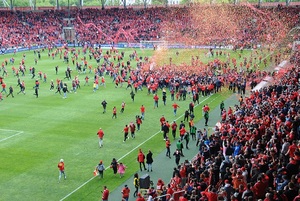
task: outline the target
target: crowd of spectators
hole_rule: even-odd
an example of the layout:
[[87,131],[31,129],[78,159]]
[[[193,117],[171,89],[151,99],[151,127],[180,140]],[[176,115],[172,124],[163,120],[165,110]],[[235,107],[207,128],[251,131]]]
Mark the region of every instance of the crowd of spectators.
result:
[[[108,9],[104,10],[98,9],[73,9],[69,12],[66,10],[53,10],[22,12],[4,11],[0,13],[0,22],[2,29],[0,36],[0,43],[2,48],[7,48],[19,46],[23,46],[28,47],[33,44],[45,45],[49,44],[66,42],[63,37],[63,26],[74,26],[75,36],[74,41],[79,43],[100,44],[105,43],[132,42],[165,40],[172,42],[177,42],[199,44],[235,44],[241,46],[246,46],[279,40],[284,37],[288,30],[298,22],[298,18],[299,8],[288,7],[255,9],[253,6],[242,5],[238,6],[223,6],[205,7],[161,7],[136,10],[132,8],[124,9]],[[66,18],[72,18],[70,25]]]
[[[160,185],[161,194],[174,194],[174,199],[170,196],[162,197],[161,200],[206,200],[210,201],[221,200],[263,200],[267,201],[278,200],[284,200],[291,201],[299,199],[299,186],[300,178],[299,169],[300,159],[299,128],[300,124],[299,80],[299,52],[295,52],[292,56],[291,65],[282,73],[272,74],[276,83],[259,91],[253,92],[238,105],[231,109],[225,110],[226,116],[210,136],[203,135],[202,130],[198,129],[199,153],[192,162],[186,161],[174,169],[174,174],[170,182],[165,185]],[[181,8],[154,8],[142,10],[124,9],[100,10],[95,9],[77,10],[72,10],[70,16],[74,18],[73,23],[75,29],[77,41],[93,44],[97,43],[134,42],[142,40],[156,40],[166,36],[166,31],[173,31],[177,28],[180,32],[174,32],[174,36],[181,38],[178,34],[182,34],[186,38],[192,38],[192,34],[204,27],[193,27],[194,23],[188,14],[188,7]],[[255,71],[239,72],[234,59],[222,63],[217,57],[224,56],[230,56],[220,51],[214,61],[204,66],[196,57],[192,58],[191,65],[181,64],[180,71],[175,71],[172,62],[153,71],[151,62],[141,62],[136,70],[128,71],[133,83],[144,84],[153,91],[166,85],[172,88],[185,90],[195,93],[201,92],[205,95],[215,89],[218,83],[227,83],[230,87],[231,81],[242,86],[248,81],[257,83],[267,72]],[[0,34],[1,47],[22,46],[28,47],[33,44],[40,44],[61,43],[65,42],[61,35],[63,26],[68,26],[64,18],[69,17],[68,11],[14,12],[0,12],[0,22],[3,28]],[[298,21],[299,8],[283,8],[259,10],[248,6],[235,7],[228,10],[234,12],[233,16],[238,16],[239,23],[235,30],[230,31],[230,42],[234,41],[240,46],[246,46],[283,37],[285,29],[293,27]],[[202,43],[207,44],[214,42],[229,42],[220,29],[214,33],[210,30],[200,37]],[[99,66],[99,72],[109,72],[116,79],[123,80],[123,73],[113,66],[111,61],[109,65]],[[264,53],[256,52],[240,66],[247,68],[247,64],[254,60],[258,60]],[[276,54],[277,64],[281,60],[280,54]],[[188,90],[187,86],[197,86]],[[195,70],[196,65],[203,67]],[[140,58],[135,54],[135,60]],[[231,65],[232,71],[226,65]]]
[[300,200],[300,176],[299,172],[300,160],[300,129],[299,74],[299,52],[296,51],[292,56],[293,60],[281,72],[273,73],[274,83],[257,91],[250,92],[240,103],[229,109],[224,108],[223,113],[226,113],[225,117],[215,128],[213,132],[210,136],[205,135],[202,129],[198,129],[197,134],[199,142],[199,154],[191,161],[187,160],[174,169],[172,178],[153,196],[159,196],[156,200],[196,201],[201,200],[215,201],[219,200],[250,201],[258,200],[271,201],[275,200],[292,201],[296,201]]

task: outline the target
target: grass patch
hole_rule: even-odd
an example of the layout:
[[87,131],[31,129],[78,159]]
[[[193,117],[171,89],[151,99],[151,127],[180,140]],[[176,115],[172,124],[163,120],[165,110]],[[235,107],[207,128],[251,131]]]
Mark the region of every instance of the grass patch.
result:
[[[191,99],[184,101],[178,101],[179,107],[176,118],[173,114],[172,104],[168,91],[167,105],[163,106],[161,99],[162,91],[157,91],[160,98],[158,109],[153,109],[153,102],[152,95],[148,95],[146,89],[137,93],[135,97],[135,102],[131,102],[130,91],[125,89],[126,85],[121,88],[115,88],[112,78],[106,75],[106,88],[102,87],[93,94],[92,82],[89,86],[83,86],[85,74],[77,74],[74,65],[69,66],[73,69],[72,77],[77,75],[81,82],[81,88],[75,93],[69,93],[66,99],[50,90],[50,80],[63,79],[71,89],[71,80],[64,80],[67,64],[57,56],[53,61],[46,50],[41,53],[41,58],[36,66],[33,61],[36,56],[32,51],[26,52],[25,63],[27,67],[26,75],[20,79],[26,82],[26,95],[18,94],[17,79],[12,73],[12,64],[8,64],[8,76],[4,79],[8,86],[12,85],[15,90],[15,98],[7,97],[1,103],[1,114],[0,129],[23,131],[22,134],[0,142],[0,186],[1,200],[59,200],[93,177],[93,171],[99,160],[103,160],[105,166],[108,167],[113,157],[119,159],[128,167],[124,179],[114,178],[111,169],[105,172],[104,179],[100,182],[98,178],[94,178],[79,190],[67,199],[72,200],[97,200],[100,196],[99,192],[103,184],[108,185],[110,190],[114,189],[139,169],[136,160],[138,147],[145,151],[149,149],[153,151],[154,157],[163,150],[165,146],[160,129],[159,119],[163,114],[169,122],[175,120],[179,121],[184,118],[180,116],[187,109]],[[169,50],[159,61],[163,63],[169,62],[169,57],[173,57],[173,63],[191,63],[191,55],[199,55],[204,62],[214,59],[203,56],[207,50]],[[123,144],[123,135],[122,131],[124,126],[135,120],[135,116],[140,113],[139,107],[143,104],[146,108],[145,120],[141,126],[141,130],[136,133],[136,137]],[[29,74],[29,66],[34,66],[37,70],[47,74],[48,78],[46,84],[41,79],[39,99],[35,97],[33,88],[35,81]],[[211,108],[218,107],[220,101],[226,99],[230,94],[227,90],[223,91],[208,98],[203,104],[209,103]],[[62,157],[65,161],[67,180],[58,184],[58,171],[57,164]],[[24,54],[19,52],[15,55],[0,55],[0,61],[14,57],[15,61],[14,67],[18,67]],[[100,149],[98,145],[98,139],[96,133],[100,126],[105,131],[104,142],[104,147]],[[136,49],[138,55],[143,57],[155,55],[152,49]],[[199,121],[202,116],[202,104],[195,109],[195,121]],[[102,114],[102,108],[101,103],[104,98],[108,102],[106,114]],[[111,119],[113,106],[117,107],[118,113],[117,119]],[[124,49],[126,62],[129,56],[135,49]],[[121,115],[120,110],[122,101],[126,102],[125,112]],[[96,67],[96,61],[88,60],[90,66]],[[56,76],[54,68],[58,64],[60,72]],[[243,56],[249,57],[251,51],[244,51]],[[237,53],[231,52],[231,56],[238,58]],[[136,62],[132,61],[131,66],[136,67]],[[80,53],[78,62],[84,56]],[[219,58],[226,61],[226,55]],[[86,74],[92,79],[94,74]],[[176,51],[180,51],[177,59]],[[200,101],[206,99],[201,97]]]

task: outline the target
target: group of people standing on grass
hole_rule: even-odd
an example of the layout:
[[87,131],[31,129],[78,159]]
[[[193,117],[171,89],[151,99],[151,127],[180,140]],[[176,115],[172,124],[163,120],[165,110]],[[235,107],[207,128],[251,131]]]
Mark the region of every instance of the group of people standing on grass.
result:
[[[147,57],[143,57],[134,50],[129,60],[125,62],[125,53],[119,52],[119,50],[113,47],[105,52],[102,48],[96,48],[84,46],[82,53],[67,47],[59,48],[48,48],[48,52],[55,52],[53,58],[61,57],[71,57],[75,61],[80,60],[80,56],[93,70],[89,72],[93,77],[94,82],[93,87],[95,93],[101,85],[105,86],[105,76],[109,76],[114,81],[119,79],[118,83],[123,82],[128,82],[131,89],[130,96],[133,102],[138,91],[147,88],[149,93],[154,95],[154,108],[158,107],[160,99],[165,106],[167,102],[167,92],[169,92],[171,100],[175,102],[190,99],[195,103],[199,103],[199,96],[207,96],[211,94],[220,92],[223,86],[228,85],[231,91],[243,94],[249,83],[257,83],[267,74],[267,73],[251,67],[260,62],[259,58],[263,56],[267,57],[268,52],[258,50],[254,50],[249,57],[239,58],[244,60],[241,65],[240,70],[238,70],[236,62],[238,59],[231,56],[229,52],[218,50],[214,60],[209,62],[204,67],[198,56],[192,56],[191,65],[183,64],[186,66],[176,66],[176,64],[167,64],[153,71],[147,70],[151,62]],[[67,97],[68,92],[72,92],[76,93],[80,87],[82,80],[88,88],[89,76],[85,76],[84,81],[78,76],[71,77],[73,65],[67,63],[66,70],[67,74],[65,78],[56,78],[56,87],[53,78],[50,82],[50,91],[56,89],[55,93],[63,94],[63,98]],[[96,60],[99,57],[104,59],[94,67],[90,64],[92,60]],[[20,68],[26,66],[27,60],[23,59]],[[131,66],[132,60],[137,61],[137,68]],[[59,74],[58,70],[59,66],[55,66],[55,75]],[[43,48],[40,52],[40,54],[46,53],[47,49]],[[47,80],[48,76],[45,74],[44,82],[40,84],[42,86]],[[157,93],[159,89],[163,92],[161,98]],[[32,75],[33,69],[39,68],[37,63],[37,67],[30,67]],[[282,54],[276,54],[277,62]],[[87,56],[88,53],[92,55],[89,62]],[[9,64],[4,62],[3,65],[7,68]],[[176,105],[173,113],[176,115]],[[113,59],[118,55],[118,60]],[[256,85],[251,84],[251,88]],[[39,80],[43,79],[41,75]]]

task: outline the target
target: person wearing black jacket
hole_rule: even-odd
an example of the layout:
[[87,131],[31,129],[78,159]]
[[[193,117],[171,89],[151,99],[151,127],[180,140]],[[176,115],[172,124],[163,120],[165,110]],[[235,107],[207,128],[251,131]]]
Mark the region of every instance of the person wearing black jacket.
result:
[[146,156],[146,163],[148,168],[147,169],[148,173],[150,170],[152,173],[152,169],[153,157],[153,152],[152,154],[151,150],[149,150]]

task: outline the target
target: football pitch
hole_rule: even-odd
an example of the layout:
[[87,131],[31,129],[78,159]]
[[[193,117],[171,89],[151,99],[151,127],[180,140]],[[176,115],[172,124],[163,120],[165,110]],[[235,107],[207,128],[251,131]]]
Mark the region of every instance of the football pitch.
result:
[[[106,87],[101,86],[93,93],[93,73],[78,73],[70,60],[69,64],[72,71],[72,78],[77,75],[81,84],[76,93],[70,91],[65,98],[54,90],[50,91],[50,81],[53,80],[56,87],[56,79],[62,79],[71,91],[72,80],[64,79],[66,70],[68,65],[58,55],[54,59],[48,56],[48,50],[44,49],[41,53],[41,58],[35,63],[37,56],[33,51],[23,52],[17,52],[16,55],[10,54],[0,56],[1,63],[8,59],[7,71],[9,76],[3,75],[8,91],[9,85],[14,87],[14,98],[3,93],[4,100],[0,102],[1,119],[0,124],[0,200],[100,200],[101,192],[103,185],[110,186],[111,191],[140,169],[136,160],[139,147],[145,152],[150,148],[154,156],[165,149],[165,142],[160,131],[160,118],[163,114],[169,122],[183,120],[182,116],[192,99],[188,97],[186,101],[176,101],[180,107],[177,112],[177,116],[174,116],[170,94],[167,89],[167,103],[165,107],[162,102],[162,91],[158,89],[159,101],[159,108],[153,109],[153,94],[148,94],[147,87],[137,91],[134,102],[130,98],[131,89],[126,89],[127,83],[116,88],[113,80],[109,75],[105,75]],[[174,63],[191,63],[191,56],[199,56],[204,63],[214,59],[205,57],[207,50],[170,50],[160,55],[158,63],[168,63],[171,56]],[[135,122],[136,115],[140,115],[140,108],[142,104],[146,107],[145,119],[142,123],[141,130],[136,132],[136,138],[123,142],[123,128],[131,122]],[[22,58],[24,58],[27,71],[20,78],[26,85],[26,94],[18,93],[17,78],[12,72],[12,67],[18,68]],[[109,167],[113,157],[127,166],[126,172],[123,178],[115,177]],[[129,55],[136,51],[139,57],[151,57],[155,52],[151,49],[135,49],[129,48],[120,50],[125,52],[124,64],[129,59]],[[93,172],[100,159],[108,169],[104,173],[104,179],[94,178]],[[58,171],[57,164],[60,159],[64,159],[67,178],[58,183]],[[104,146],[99,149],[97,132],[100,127],[104,130]],[[224,90],[218,96],[222,97],[211,103],[211,108],[218,106],[221,100],[229,96],[229,92]],[[39,95],[38,99],[34,94],[35,79],[40,81]],[[202,116],[200,104],[195,110],[195,121],[199,121]],[[213,99],[214,95],[210,97],[200,97],[201,105]],[[29,72],[29,67],[35,67],[37,76],[33,79]],[[244,51],[242,58],[237,60],[237,64],[242,62],[244,57],[249,57],[251,51]],[[38,77],[38,72],[47,73],[47,82]],[[105,99],[107,103],[107,112],[103,113],[101,103]],[[115,105],[117,109],[117,118],[112,120],[112,109]],[[89,60],[87,52],[88,65],[96,66],[95,59]],[[124,113],[120,113],[121,105],[124,100],[126,104]],[[84,56],[82,50],[77,58],[79,63]],[[90,77],[89,84],[84,86],[86,76]],[[132,69],[136,67],[136,61],[131,60]],[[230,52],[232,57],[238,58],[237,53]],[[15,59],[14,64],[8,63],[11,57]],[[220,60],[227,60],[226,56],[220,56]],[[59,66],[57,75],[54,66]],[[109,59],[114,63],[113,57]],[[179,52],[178,57],[175,52]]]

